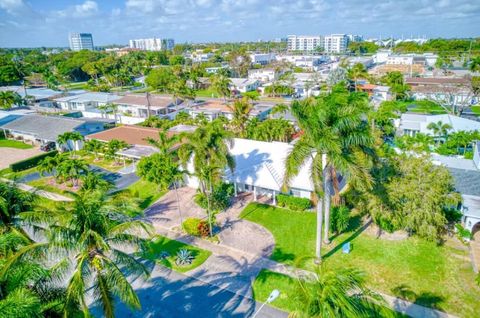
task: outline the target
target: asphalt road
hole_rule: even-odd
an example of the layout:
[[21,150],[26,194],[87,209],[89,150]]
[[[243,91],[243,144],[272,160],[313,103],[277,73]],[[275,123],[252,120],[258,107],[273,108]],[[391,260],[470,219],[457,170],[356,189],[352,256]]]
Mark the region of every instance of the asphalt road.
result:
[[[260,308],[261,304],[250,299],[202,282],[182,274],[162,268],[157,266],[149,280],[145,282],[138,280],[132,283],[142,304],[142,309],[138,311],[128,309],[124,304],[119,304],[116,309],[115,316],[119,318],[146,317],[151,318],[155,317],[170,318],[196,318],[251,317]],[[285,318],[289,314],[265,305],[256,317],[261,318]],[[94,316],[100,317],[97,310],[93,310]]]

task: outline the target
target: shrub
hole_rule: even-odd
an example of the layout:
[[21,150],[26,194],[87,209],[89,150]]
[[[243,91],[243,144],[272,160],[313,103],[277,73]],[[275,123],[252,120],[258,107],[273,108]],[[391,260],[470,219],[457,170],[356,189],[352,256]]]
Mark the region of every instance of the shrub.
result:
[[189,265],[193,262],[194,258],[194,257],[192,254],[192,252],[186,249],[180,249],[177,253],[176,260],[177,261],[175,261],[178,266],[184,266]]
[[[231,198],[234,193],[234,188],[233,184],[222,183],[214,188],[213,192],[210,196],[210,200],[211,209],[216,210],[220,210],[218,211],[224,210],[230,206]],[[208,204],[206,195],[202,194],[203,193],[198,193],[195,197],[195,203],[204,209],[207,209]]]
[[344,231],[348,228],[350,217],[350,210],[345,206],[336,206],[332,208],[331,213],[331,230],[336,233],[340,233]]
[[455,226],[457,230],[457,235],[459,239],[463,241],[464,240],[468,240],[472,239],[472,233],[468,230],[464,228],[461,224],[456,224]]
[[210,228],[207,222],[203,221],[202,221],[198,224],[197,228],[198,232],[201,237],[206,237],[210,236]]
[[186,233],[195,236],[199,236],[200,234],[198,227],[199,227],[199,224],[201,224],[202,220],[198,218],[188,218],[183,222],[182,226]]
[[278,194],[277,197],[277,202],[280,207],[285,207],[292,210],[299,211],[304,211],[310,208],[311,208],[312,205],[310,200],[305,198],[300,198],[288,195],[282,194]]
[[13,172],[23,171],[24,170],[37,166],[44,158],[48,157],[52,157],[56,155],[57,155],[58,151],[54,150],[56,151],[53,151],[38,155],[27,159],[10,164],[10,167]]

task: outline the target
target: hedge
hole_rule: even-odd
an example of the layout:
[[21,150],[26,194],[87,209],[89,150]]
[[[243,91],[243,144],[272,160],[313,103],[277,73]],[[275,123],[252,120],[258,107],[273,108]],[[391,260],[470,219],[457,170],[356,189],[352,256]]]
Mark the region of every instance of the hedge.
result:
[[200,236],[200,234],[199,225],[203,222],[201,219],[197,218],[188,218],[183,222],[182,226],[186,233],[195,236]]
[[38,155],[27,159],[10,164],[10,169],[14,172],[22,171],[36,166],[45,158],[54,156],[59,152],[56,150],[53,151],[49,152]]
[[278,206],[283,207],[285,207],[292,210],[299,211],[304,211],[311,208],[312,204],[310,200],[305,198],[301,198],[283,194],[278,194],[277,197],[277,202]]

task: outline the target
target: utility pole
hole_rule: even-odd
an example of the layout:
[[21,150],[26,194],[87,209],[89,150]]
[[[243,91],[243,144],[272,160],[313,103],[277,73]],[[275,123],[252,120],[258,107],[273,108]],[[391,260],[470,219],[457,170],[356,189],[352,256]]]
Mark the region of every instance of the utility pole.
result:
[[147,118],[150,118],[151,116],[151,108],[150,97],[150,93],[148,92],[146,92],[147,109]]

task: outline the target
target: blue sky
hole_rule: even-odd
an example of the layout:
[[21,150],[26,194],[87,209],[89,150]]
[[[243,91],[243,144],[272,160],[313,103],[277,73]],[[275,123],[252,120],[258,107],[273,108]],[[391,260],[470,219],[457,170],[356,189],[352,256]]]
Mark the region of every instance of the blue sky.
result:
[[265,39],[284,37],[288,34],[313,34],[348,33],[376,37],[422,35],[429,37],[465,37],[480,36],[480,0],[259,0],[88,0],[72,1],[60,0],[56,1],[44,0],[0,0],[0,47],[13,47],[68,46],[68,33],[72,31],[93,33],[95,45],[113,44],[126,44],[130,38],[153,37],[173,37],[177,43],[188,42],[233,41]]

